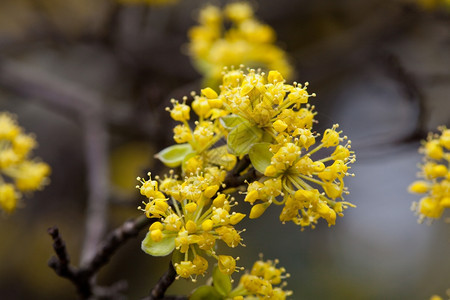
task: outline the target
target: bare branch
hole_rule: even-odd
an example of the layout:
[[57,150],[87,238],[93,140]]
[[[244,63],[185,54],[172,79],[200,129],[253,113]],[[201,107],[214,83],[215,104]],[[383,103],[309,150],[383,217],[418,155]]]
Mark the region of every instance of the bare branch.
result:
[[172,261],[169,262],[169,267],[168,269],[159,280],[155,286],[151,289],[149,300],[156,300],[163,299],[165,293],[167,289],[174,281],[176,277],[176,272],[173,266]]
[[104,242],[101,244],[92,260],[91,260],[87,266],[83,268],[83,271],[92,276],[94,274],[102,267],[107,264],[112,255],[126,242],[129,238],[137,236],[140,231],[144,228],[149,226],[155,219],[150,219],[143,215],[135,219],[127,221],[122,225],[107,236]]
[[105,240],[94,254],[93,258],[80,268],[70,266],[70,261],[64,241],[60,235],[59,230],[55,227],[48,229],[48,233],[51,235],[54,242],[53,245],[56,255],[49,260],[48,265],[54,270],[56,274],[71,281],[75,286],[79,295],[83,299],[88,299],[92,297],[107,297],[110,299],[120,298],[120,293],[127,287],[122,280],[109,287],[101,287],[95,284],[94,278],[102,266],[107,264],[111,257],[121,246],[125,244],[128,239],[135,236],[144,228],[150,224],[152,220],[143,215],[133,220],[126,221],[123,225],[119,227],[109,234]]

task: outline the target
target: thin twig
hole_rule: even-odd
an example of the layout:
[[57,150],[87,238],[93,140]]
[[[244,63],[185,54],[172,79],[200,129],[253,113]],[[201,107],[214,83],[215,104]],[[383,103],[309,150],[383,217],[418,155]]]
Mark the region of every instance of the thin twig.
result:
[[222,191],[228,188],[238,187],[243,185],[246,181],[258,179],[258,175],[255,169],[251,168],[243,174],[240,174],[250,165],[250,161],[248,157],[249,156],[245,156],[237,162],[235,166],[227,175],[224,181],[224,186],[218,191]]
[[152,289],[150,293],[149,300],[156,300],[163,299],[165,293],[167,289],[174,281],[176,277],[176,272],[173,266],[172,261],[171,262],[170,260],[168,269],[159,280],[157,283]]
[[52,257],[48,264],[54,270],[56,274],[71,281],[75,286],[79,295],[83,299],[88,299],[93,296],[97,296],[101,297],[107,294],[109,298],[118,298],[120,294],[127,286],[121,281],[109,287],[101,287],[96,284],[93,279],[100,269],[102,267],[107,264],[111,257],[128,239],[137,235],[141,230],[149,225],[153,221],[145,216],[141,216],[136,219],[127,221],[122,225],[109,234],[105,240],[97,250],[91,260],[83,266],[78,268],[70,265],[70,260],[63,240],[56,226],[51,228],[48,231],[54,241],[53,246],[56,256]]
[[409,136],[403,139],[402,142],[405,142],[409,140],[420,139],[424,138],[426,134],[425,130],[427,121],[428,121],[426,108],[425,104],[426,98],[414,76],[403,67],[399,58],[393,54],[388,53],[381,57],[384,64],[383,64],[389,76],[395,80],[400,86],[407,99],[414,104],[415,104],[417,113],[417,120],[414,129]]
[[140,231],[151,224],[155,219],[150,219],[143,215],[133,220],[126,221],[125,223],[108,235],[103,243],[101,244],[92,260],[90,261],[89,265],[84,268],[85,272],[92,275],[96,273],[103,266],[107,264],[110,258],[120,246],[122,246],[129,238],[137,236]]
[[72,282],[75,286],[79,295],[83,299],[88,299],[92,294],[92,289],[90,281],[90,278],[86,276],[82,276],[77,268],[70,266],[70,262],[65,243],[60,235],[58,228],[54,227],[48,229],[48,232],[51,236],[53,240],[53,247],[57,256],[54,256],[49,260],[48,265],[60,276],[66,278]]

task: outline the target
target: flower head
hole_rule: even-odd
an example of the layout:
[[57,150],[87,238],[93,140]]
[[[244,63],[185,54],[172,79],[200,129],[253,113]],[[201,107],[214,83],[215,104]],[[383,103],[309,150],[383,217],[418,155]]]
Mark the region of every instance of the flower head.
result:
[[18,125],[14,116],[5,112],[0,112],[0,206],[5,212],[9,213],[14,211],[21,198],[21,192],[30,192],[42,189],[49,181],[50,168],[46,163],[30,158],[32,151],[37,145],[34,135],[24,133],[22,128]]
[[284,300],[288,296],[292,295],[292,291],[287,291],[283,290],[287,283],[282,280],[290,276],[286,272],[285,268],[278,268],[276,265],[278,264],[278,260],[273,261],[269,260],[265,261],[261,260],[257,260],[254,264],[250,272],[243,275],[240,279],[239,286],[234,290],[234,294],[239,294],[239,290],[241,295],[256,297],[259,299],[267,299]]
[[248,154],[254,167],[266,176],[257,181],[250,182],[245,200],[254,205],[249,218],[258,218],[272,204],[285,205],[279,219],[283,222],[291,221],[303,227],[314,225],[320,217],[325,219],[329,225],[335,225],[336,216],[342,216],[342,211],[352,204],[341,201],[347,192],[344,182],[344,177],[353,175],[347,171],[355,160],[355,156],[347,137],[342,135],[337,124],[325,130],[319,142],[320,135],[313,130],[315,112],[314,107],[309,104],[309,98],[316,95],[307,93],[307,84],[287,84],[279,71],[270,71],[267,75],[263,72],[249,69],[247,73],[240,70],[225,71],[219,96],[225,108],[233,114],[221,118],[230,131],[228,135],[228,146],[235,155]]
[[224,179],[222,176],[217,177],[217,168],[205,168],[204,173],[188,176],[181,180],[172,174],[159,182],[159,186],[157,180],[141,180],[142,185],[138,187],[150,200],[144,207],[140,207],[145,213],[148,218],[156,218],[160,219],[151,225],[147,236],[142,245],[144,251],[152,255],[166,255],[175,251],[173,262],[176,271],[179,277],[190,278],[195,281],[197,275],[204,275],[208,267],[208,261],[203,257],[208,256],[214,257],[218,262],[224,274],[230,275],[237,269],[234,257],[216,254],[216,242],[221,240],[228,246],[233,248],[243,243],[240,233],[233,227],[244,218],[244,214],[232,212],[231,208],[235,205],[233,198],[217,192]]
[[414,182],[409,187],[409,191],[415,193],[424,194],[424,196],[418,203],[414,201],[412,209],[419,215],[419,223],[427,218],[431,220],[440,218],[446,208],[450,208],[450,173],[449,169],[450,165],[450,130],[445,127],[439,127],[440,133],[434,134],[429,134],[427,140],[423,142],[422,146],[419,151],[424,154],[423,163],[420,165],[421,171],[419,175],[422,179]]
[[[189,46],[189,52],[196,66],[205,75],[205,82],[215,87],[221,79],[221,74],[223,67],[232,66],[238,66],[243,64],[257,68],[270,69],[277,69],[288,77],[292,74],[292,69],[287,61],[285,52],[274,44],[275,39],[275,33],[271,27],[258,21],[254,14],[253,8],[246,2],[235,2],[226,5],[222,11],[218,6],[209,5],[204,7],[199,14],[199,25],[192,28],[189,32],[190,43]],[[224,29],[224,22],[232,23],[229,29]]]

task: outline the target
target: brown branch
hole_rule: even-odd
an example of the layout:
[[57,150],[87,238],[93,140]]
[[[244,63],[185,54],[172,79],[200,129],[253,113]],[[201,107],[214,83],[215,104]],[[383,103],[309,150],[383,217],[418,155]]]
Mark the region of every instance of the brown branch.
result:
[[108,295],[109,298],[114,298],[113,295],[118,296],[126,287],[123,282],[119,282],[109,287],[100,287],[96,285],[93,279],[97,273],[110,259],[113,254],[130,238],[136,236],[141,230],[149,225],[153,221],[145,216],[141,216],[135,219],[127,221],[108,235],[104,242],[100,246],[91,260],[83,266],[78,268],[70,265],[70,261],[65,244],[57,228],[52,226],[48,231],[53,240],[53,247],[56,255],[49,260],[48,265],[54,270],[56,274],[71,281],[75,286],[81,299],[87,299],[93,296],[97,296]]
[[149,300],[156,300],[163,299],[165,293],[168,288],[174,281],[176,277],[176,272],[173,266],[172,261],[171,262],[170,260],[168,269],[163,275],[152,289],[150,293]]
[[151,223],[157,219],[150,219],[143,215],[135,219],[127,221],[122,225],[107,236],[104,242],[101,244],[92,260],[90,262],[83,270],[89,274],[93,275],[103,266],[107,264],[110,258],[129,238],[137,236],[140,231],[151,224]]
[[56,227],[48,228],[48,232],[51,236],[53,240],[53,246],[56,256],[51,257],[48,264],[56,273],[58,275],[69,280],[74,284],[76,288],[78,293],[82,299],[88,299],[92,294],[92,289],[89,277],[85,276],[82,276],[77,268],[70,266],[70,260],[66,248],[65,243],[60,235],[59,231]]
[[380,57],[388,75],[399,84],[407,99],[411,102],[415,104],[417,112],[417,120],[414,129],[409,136],[403,139],[402,142],[406,142],[410,140],[421,139],[426,136],[426,124],[428,120],[426,106],[425,107],[426,98],[414,76],[404,68],[399,58],[393,54],[388,53]]
[[224,181],[225,187],[221,187],[220,192],[228,188],[237,187],[241,186],[247,181],[254,180],[259,177],[255,169],[251,168],[243,174],[241,174],[251,163],[249,157],[245,156],[237,162],[235,166],[227,175]]

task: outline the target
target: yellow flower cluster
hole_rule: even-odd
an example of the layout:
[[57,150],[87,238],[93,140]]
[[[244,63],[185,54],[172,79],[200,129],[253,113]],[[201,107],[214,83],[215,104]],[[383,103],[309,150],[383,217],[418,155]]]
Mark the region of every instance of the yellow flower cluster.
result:
[[18,125],[14,116],[5,112],[0,112],[0,205],[1,209],[8,213],[13,212],[16,208],[22,192],[29,192],[41,189],[46,184],[49,182],[48,176],[50,172],[50,168],[46,163],[34,160],[30,160],[29,156],[37,144],[33,135],[24,133],[22,128]]
[[[204,75],[206,86],[217,86],[220,81],[223,67],[236,66],[243,64],[256,68],[262,68],[266,70],[277,69],[288,77],[292,75],[292,69],[288,62],[285,52],[273,43],[276,38],[275,33],[271,27],[262,23],[255,18],[253,8],[246,2],[235,2],[226,5],[222,11],[218,6],[209,5],[201,9],[198,20],[200,25],[193,27],[189,32],[190,43],[189,52],[196,67]],[[224,23],[231,23],[230,29],[225,28]]]
[[[174,127],[175,144],[157,153],[157,158],[170,167],[181,167],[181,177],[175,176],[173,171],[163,179],[141,180],[140,190],[149,200],[142,209],[148,218],[160,219],[152,224],[142,245],[143,251],[155,256],[167,255],[173,252],[172,262],[179,277],[195,279],[206,272],[208,265],[206,255],[217,259],[219,273],[230,275],[237,269],[235,258],[225,255],[217,255],[215,251],[216,240],[221,240],[230,247],[235,247],[241,243],[241,236],[234,226],[244,218],[244,214],[230,211],[236,202],[229,194],[236,186],[245,185],[244,179],[230,186],[230,177],[244,176],[248,185],[245,200],[253,205],[249,218],[258,218],[271,204],[284,205],[280,218],[282,222],[291,221],[303,227],[314,227],[320,217],[334,226],[337,215],[341,216],[344,209],[352,205],[341,200],[347,192],[343,178],[353,174],[348,173],[349,165],[356,160],[350,143],[336,125],[324,132],[319,142],[315,141],[321,136],[313,130],[315,112],[308,99],[316,95],[307,93],[307,84],[287,84],[279,71],[264,72],[251,69],[247,71],[224,68],[222,84],[218,93],[210,87],[201,90],[200,95],[192,94],[193,100],[189,105],[187,96],[180,102],[172,99],[173,108],[167,108],[173,120],[182,123]],[[234,294],[240,296],[253,294],[262,299],[283,299],[290,293],[271,286],[279,283],[283,269],[278,269],[270,262],[256,264],[251,274],[243,276],[241,283],[247,294]],[[218,146],[223,138],[227,140],[226,145]],[[195,112],[196,120],[192,122],[191,117]]]
[[[181,165],[185,174],[194,174],[208,166],[220,166],[227,170],[231,170],[234,166],[236,162],[236,157],[228,152],[226,145],[211,149],[217,142],[223,138],[225,133],[219,122],[219,118],[227,114],[222,108],[222,100],[218,99],[217,93],[210,88],[202,89],[201,95],[197,95],[193,94],[194,99],[190,107],[186,102],[187,98],[185,97],[182,104],[172,98],[173,108],[165,108],[170,112],[171,118],[182,123],[173,128],[175,142],[179,144],[173,147],[167,148],[156,156],[171,167]],[[189,125],[191,106],[198,118],[193,129]],[[178,158],[182,156],[173,155],[183,152],[183,161]],[[170,161],[170,157],[178,157]]]
[[250,274],[245,274],[240,278],[240,282],[237,288],[230,293],[233,295],[237,295],[232,298],[233,300],[254,299],[260,299],[283,300],[288,296],[292,295],[292,291],[286,291],[282,288],[287,284],[281,280],[289,277],[289,274],[285,274],[286,270],[283,268],[277,268],[276,265],[279,260],[271,261],[272,260],[264,261],[260,260],[255,262],[251,270]]
[[419,151],[424,154],[424,163],[420,166],[421,171],[418,175],[424,179],[415,182],[409,186],[410,192],[425,194],[419,203],[413,202],[413,209],[419,216],[419,222],[422,222],[425,218],[434,219],[440,218],[446,208],[450,208],[450,129],[443,127],[439,127],[440,133],[436,134],[430,134]]
[[[241,244],[242,239],[239,232],[233,227],[244,218],[244,214],[231,212],[231,208],[234,204],[234,199],[224,194],[217,193],[225,177],[225,172],[216,167],[208,167],[203,174],[192,175],[181,180],[172,174],[159,182],[150,179],[146,181],[139,178],[142,184],[139,188],[142,195],[146,196],[149,200],[142,209],[149,218],[159,218],[160,220],[153,223],[150,227],[146,238],[142,244],[143,251],[155,256],[167,255],[174,251],[172,262],[179,277],[190,278],[195,281],[197,275],[204,275],[209,266],[205,256],[210,256],[217,259],[220,271],[225,274],[230,275],[237,270],[236,259],[231,256],[216,254],[216,241],[221,240],[228,246],[233,248]],[[170,197],[170,201],[165,195]]]
[[[284,79],[278,71],[270,71],[268,75],[251,70],[247,73],[233,70],[225,74],[220,96],[223,97],[224,106],[242,120],[228,136],[228,147],[237,148],[238,155],[248,153],[255,168],[266,176],[249,184],[245,201],[254,204],[257,200],[261,201],[252,208],[250,218],[258,218],[272,204],[285,205],[279,219],[283,222],[290,221],[302,226],[314,226],[319,218],[325,218],[330,226],[335,224],[336,215],[342,215],[342,211],[350,204],[339,200],[346,192],[343,178],[352,174],[348,173],[349,164],[355,161],[354,152],[350,150],[351,144],[336,125],[325,131],[319,145],[315,140],[320,136],[313,131],[314,116],[313,107],[308,104],[310,96],[307,92],[307,84],[286,84]],[[241,143],[250,131],[257,137],[247,146]],[[323,148],[330,149],[331,154],[314,160],[312,156],[319,156],[318,151]],[[234,147],[233,143],[240,143]]]

